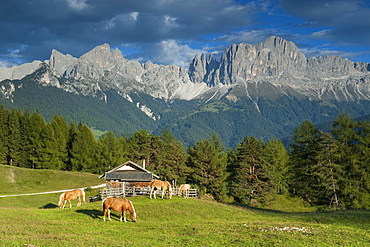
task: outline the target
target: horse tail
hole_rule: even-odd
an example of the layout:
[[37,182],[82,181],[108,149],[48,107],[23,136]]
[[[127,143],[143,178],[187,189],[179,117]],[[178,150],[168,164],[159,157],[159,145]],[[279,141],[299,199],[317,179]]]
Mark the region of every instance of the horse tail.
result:
[[82,199],[84,203],[86,202],[85,199],[85,192],[86,191],[82,190],[81,189]]
[[166,181],[168,185],[168,189],[171,193],[172,192],[172,188],[171,184],[167,181]]
[[65,192],[63,192],[60,196],[58,204],[59,207],[63,206],[62,205],[65,194]]
[[104,202],[105,202],[107,198],[106,198],[102,200],[102,210],[104,213],[105,207]]

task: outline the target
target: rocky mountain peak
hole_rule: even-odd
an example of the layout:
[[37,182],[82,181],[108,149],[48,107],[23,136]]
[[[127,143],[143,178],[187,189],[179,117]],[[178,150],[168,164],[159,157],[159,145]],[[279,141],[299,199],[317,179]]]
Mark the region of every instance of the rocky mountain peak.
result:
[[[263,42],[255,44],[240,43],[232,45],[226,48],[219,62],[211,55],[202,54],[196,55],[190,63],[188,70],[174,65],[167,66],[155,64],[149,61],[143,64],[125,59],[117,48],[113,50],[107,43],[96,47],[79,58],[75,58],[70,55],[65,55],[55,50],[51,53],[50,60],[46,61],[53,72],[43,79],[43,83],[53,85],[58,85],[52,77],[64,77],[62,86],[73,92],[95,93],[100,90],[113,89],[119,91],[123,96],[131,92],[142,92],[156,98],[172,99],[176,98],[190,100],[196,98],[204,99],[217,97],[218,98],[228,95],[235,100],[243,93],[249,95],[251,88],[248,84],[266,85],[260,82],[267,82],[279,88],[282,95],[287,87],[306,96],[316,98],[326,98],[340,100],[370,99],[370,65],[366,63],[357,63],[335,56],[314,57],[307,59],[294,43],[275,36],[271,36]],[[38,68],[41,62],[40,61],[8,69],[0,69],[0,79],[17,79],[33,72]],[[238,87],[238,96],[232,97],[232,91]]]
[[[224,85],[242,83],[251,80],[259,80],[263,79],[270,80],[288,74],[294,77],[301,77],[304,70],[307,64],[307,60],[304,54],[299,50],[295,44],[278,37],[272,36],[263,42],[253,45],[245,43],[234,44],[225,49],[220,62],[211,61],[207,61],[204,56],[196,56],[193,60],[189,67],[189,74],[194,82],[202,79],[209,85],[216,85],[220,83]],[[205,69],[210,63],[213,73]]]
[[68,54],[66,55],[54,49],[53,49],[51,53],[51,55],[49,61],[46,61],[49,65],[56,73],[60,75],[64,73],[66,69],[78,60],[78,59]]

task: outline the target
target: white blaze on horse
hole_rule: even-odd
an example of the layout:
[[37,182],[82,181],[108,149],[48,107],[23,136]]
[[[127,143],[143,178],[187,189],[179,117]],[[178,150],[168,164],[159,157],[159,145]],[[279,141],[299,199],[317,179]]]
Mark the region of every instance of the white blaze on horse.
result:
[[164,194],[166,190],[168,193],[168,198],[171,199],[172,197],[172,188],[169,182],[168,181],[152,180],[150,184],[150,199],[152,199],[152,195],[154,190],[154,199],[156,199],[156,190],[162,190],[162,199],[164,198]]
[[103,220],[106,221],[105,218],[107,214],[108,216],[108,220],[111,221],[110,212],[112,210],[116,211],[120,211],[122,212],[120,220],[122,223],[122,218],[124,222],[127,222],[126,217],[126,211],[128,210],[130,213],[130,219],[134,222],[136,222],[136,213],[133,205],[131,201],[130,201],[125,198],[116,198],[110,197],[105,199],[104,199],[102,203],[103,215],[104,215]]
[[58,202],[59,208],[63,209],[68,201],[70,205],[70,209],[72,207],[71,200],[78,198],[77,208],[79,206],[81,206],[81,198],[85,204],[85,194],[84,190],[78,189],[76,189],[74,190],[64,192],[60,195],[59,204]]
[[190,188],[191,188],[190,184],[182,184],[179,188],[178,194],[179,198],[181,196],[187,198],[189,197]]

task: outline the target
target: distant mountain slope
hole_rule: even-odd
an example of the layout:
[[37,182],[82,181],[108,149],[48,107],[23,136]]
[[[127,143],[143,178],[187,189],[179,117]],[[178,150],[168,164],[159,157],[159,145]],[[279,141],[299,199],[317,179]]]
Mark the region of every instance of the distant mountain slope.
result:
[[214,132],[218,134],[225,145],[233,147],[247,135],[264,139],[281,138],[291,135],[295,127],[305,120],[309,120],[316,124],[331,121],[333,117],[346,111],[352,118],[370,114],[370,66],[366,63],[356,63],[339,57],[329,56],[307,59],[301,51],[292,43],[278,37],[271,37],[265,41],[257,44],[236,44],[227,48],[218,62],[212,56],[198,55],[190,62],[188,69],[172,65],[168,66],[154,64],[149,61],[143,64],[125,59],[118,49],[111,50],[108,44],[104,44],[77,58],[53,50],[49,60],[0,70],[0,103],[9,108],[16,107],[32,111],[36,109],[48,120],[56,113],[69,121],[81,122],[102,130],[109,130],[128,136],[133,132],[144,128],[153,133],[159,134],[167,127],[185,144],[192,144],[201,138],[206,139]]

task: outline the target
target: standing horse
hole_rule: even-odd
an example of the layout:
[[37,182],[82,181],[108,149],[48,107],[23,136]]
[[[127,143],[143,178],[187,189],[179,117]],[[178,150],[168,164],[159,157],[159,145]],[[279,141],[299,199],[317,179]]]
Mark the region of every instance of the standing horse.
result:
[[[71,200],[78,198],[77,208],[79,206],[81,206],[81,197],[83,201],[85,204],[85,193],[83,190],[79,189],[77,189],[73,190],[64,192],[60,195],[59,204],[58,202],[59,208],[63,209],[68,201],[70,205],[70,209],[72,207]],[[63,202],[64,200],[64,204]]]
[[[189,196],[190,186],[191,188],[190,184],[182,184],[179,188],[178,194],[179,198],[180,196],[184,196],[186,198],[190,197]],[[185,192],[185,196],[183,195]]]
[[103,215],[104,215],[103,219],[105,222],[105,218],[107,214],[108,216],[108,220],[112,221],[111,220],[110,215],[110,211],[112,210],[117,211],[121,211],[122,213],[120,220],[122,223],[122,217],[125,223],[126,221],[127,223],[126,216],[126,212],[128,209],[130,213],[130,217],[132,221],[136,222],[136,213],[133,205],[131,201],[130,201],[125,198],[116,198],[110,197],[103,200],[102,205]]
[[171,199],[172,197],[172,188],[169,182],[168,181],[152,180],[150,184],[150,199],[152,199],[153,190],[154,192],[154,199],[156,199],[156,193],[155,189],[158,190],[162,190],[162,199],[164,198],[164,194],[167,189],[168,193],[168,198]]

